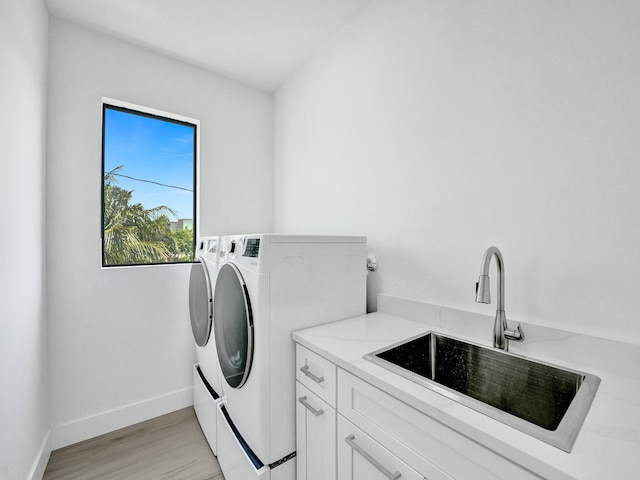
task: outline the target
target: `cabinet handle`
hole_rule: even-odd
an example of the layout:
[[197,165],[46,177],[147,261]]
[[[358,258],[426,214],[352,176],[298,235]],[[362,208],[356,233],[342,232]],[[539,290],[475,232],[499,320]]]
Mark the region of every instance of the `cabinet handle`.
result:
[[317,417],[323,414],[324,413],[323,409],[315,409],[307,400],[307,396],[303,396],[298,399],[300,403],[304,405],[309,411]]
[[324,380],[324,376],[320,377],[317,376],[312,373],[307,365],[306,365],[302,367],[301,366],[300,371],[317,383],[322,383]]
[[359,445],[355,441],[355,436],[352,434],[345,438],[345,442],[351,446],[353,450],[355,450],[377,469],[387,478],[390,480],[396,480],[401,478],[401,473],[397,470],[394,474],[388,470],[381,464],[372,456],[367,452]]

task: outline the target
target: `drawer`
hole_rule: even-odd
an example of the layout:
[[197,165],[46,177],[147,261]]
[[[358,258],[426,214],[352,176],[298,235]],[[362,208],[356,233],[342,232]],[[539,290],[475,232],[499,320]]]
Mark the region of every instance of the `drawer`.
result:
[[336,375],[336,371],[337,367],[332,363],[301,345],[296,344],[296,379],[315,394],[334,408],[336,407],[336,388],[337,384]]
[[539,480],[538,476],[446,426],[399,400],[339,368],[338,375],[338,412],[377,441],[386,446],[389,450],[429,479],[447,479],[452,477],[457,479],[490,480],[500,479]]
[[337,439],[338,465],[338,480],[389,480],[393,479],[410,480],[424,480],[424,477],[392,453],[341,416],[338,415]]
[[194,367],[193,376],[194,409],[202,430],[209,445],[214,454],[217,455],[217,402],[204,384],[203,379],[199,373],[199,367],[197,363]]

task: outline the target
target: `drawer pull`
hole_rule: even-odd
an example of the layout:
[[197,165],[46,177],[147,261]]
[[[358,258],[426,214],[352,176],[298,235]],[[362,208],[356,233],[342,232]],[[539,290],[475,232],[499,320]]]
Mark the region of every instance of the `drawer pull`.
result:
[[298,399],[300,403],[306,407],[311,413],[317,417],[323,414],[324,413],[323,409],[315,409],[307,400],[307,396],[303,396]]
[[352,434],[345,438],[345,442],[351,446],[353,450],[355,450],[378,470],[387,478],[390,480],[396,480],[401,478],[401,473],[397,470],[394,474],[388,470],[367,452],[359,445],[355,441],[355,436]]
[[317,383],[322,383],[324,380],[324,376],[320,377],[317,376],[312,373],[307,365],[306,365],[302,367],[301,366],[300,371]]

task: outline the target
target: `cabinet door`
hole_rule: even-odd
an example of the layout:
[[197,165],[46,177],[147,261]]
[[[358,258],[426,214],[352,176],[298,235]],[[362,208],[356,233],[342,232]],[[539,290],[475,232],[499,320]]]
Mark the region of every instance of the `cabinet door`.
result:
[[333,408],[304,386],[300,382],[296,382],[296,414],[297,456],[296,460],[297,466],[297,480],[336,480],[336,412]]
[[374,440],[341,416],[338,415],[337,449],[338,453],[338,480],[425,480],[422,476]]

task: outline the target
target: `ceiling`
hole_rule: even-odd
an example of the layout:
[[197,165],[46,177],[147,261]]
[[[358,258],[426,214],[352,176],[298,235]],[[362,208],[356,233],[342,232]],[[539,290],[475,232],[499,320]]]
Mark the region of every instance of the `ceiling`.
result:
[[60,0],[44,0],[49,10],[53,15],[196,65],[264,90],[273,91],[326,41],[372,0]]

